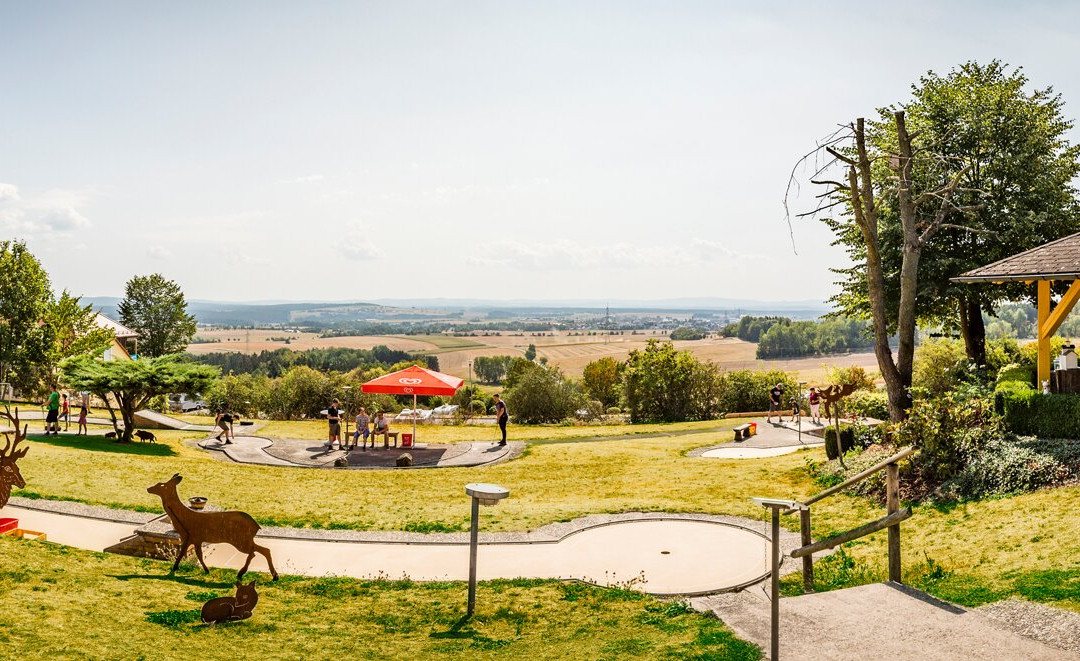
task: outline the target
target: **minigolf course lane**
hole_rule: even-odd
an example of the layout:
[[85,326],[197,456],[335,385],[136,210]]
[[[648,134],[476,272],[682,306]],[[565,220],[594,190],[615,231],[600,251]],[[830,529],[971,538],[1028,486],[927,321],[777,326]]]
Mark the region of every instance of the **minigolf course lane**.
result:
[[[579,580],[603,586],[625,587],[657,595],[698,595],[736,589],[767,578],[767,537],[751,527],[757,522],[726,517],[629,513],[618,515],[598,515],[544,527],[528,533],[494,533],[482,535],[478,553],[479,579],[536,578]],[[468,579],[468,536],[461,533],[421,535],[413,533],[264,528],[258,535],[259,543],[270,549],[278,572],[310,576],[331,576],[407,578],[420,581]],[[0,516],[19,517],[21,526],[47,533],[49,540],[98,552],[148,529],[171,533],[167,519],[155,515],[67,503],[18,499],[0,511]],[[209,566],[240,568],[247,558],[226,544],[209,545],[204,555]],[[257,556],[250,569],[267,572],[265,560]]]

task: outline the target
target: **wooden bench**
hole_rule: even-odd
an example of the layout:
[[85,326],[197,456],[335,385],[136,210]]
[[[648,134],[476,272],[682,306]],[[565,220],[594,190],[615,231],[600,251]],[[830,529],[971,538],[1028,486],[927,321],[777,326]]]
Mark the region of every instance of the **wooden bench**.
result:
[[394,443],[394,447],[398,447],[398,440],[399,432],[393,431],[384,431],[380,432],[376,431],[371,434],[372,446],[374,449],[374,440],[376,436],[384,436],[384,448],[389,447],[389,438],[393,438]]
[[733,427],[734,435],[734,440],[738,442],[749,437],[750,433],[751,425],[749,422]]

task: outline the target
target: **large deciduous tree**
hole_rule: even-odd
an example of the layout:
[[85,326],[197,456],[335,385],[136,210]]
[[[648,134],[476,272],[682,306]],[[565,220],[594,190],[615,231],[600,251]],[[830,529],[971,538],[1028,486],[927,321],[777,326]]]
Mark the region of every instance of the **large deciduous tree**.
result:
[[157,357],[182,351],[196,334],[196,319],[187,312],[187,304],[183,293],[178,284],[157,273],[147,276],[135,276],[126,283],[125,297],[118,306],[121,323],[139,333],[139,354],[148,357]]
[[[1019,283],[1004,285],[967,285],[952,283],[949,278],[1080,230],[1080,211],[1072,182],[1080,171],[1080,149],[1066,139],[1073,123],[1062,116],[1062,100],[1051,88],[1031,90],[1023,73],[996,60],[984,65],[969,61],[943,76],[929,71],[913,88],[913,99],[905,106],[908,129],[935,158],[916,161],[911,173],[913,189],[930,190],[946,186],[953,170],[963,169],[958,187],[952,192],[943,225],[924,242],[918,273],[916,316],[919,323],[961,332],[968,358],[981,365],[986,363],[984,311],[992,315],[1000,302],[1032,296],[1031,288]],[[889,327],[896,326],[904,257],[901,199],[896,195],[883,195],[877,200],[880,222],[878,248],[884,276],[884,295]],[[833,299],[845,314],[865,315],[868,287],[862,264],[867,254],[863,237],[847,232],[840,239],[856,259],[856,267],[839,271],[845,276],[842,293]],[[894,153],[900,137],[886,110],[868,137],[879,154]],[[916,200],[914,212],[917,218],[933,217],[940,207],[940,200],[930,195]],[[879,165],[877,175],[886,177],[889,173]]]
[[53,341],[53,329],[43,321],[52,299],[48,274],[22,241],[0,241],[0,379],[5,379],[23,392],[32,392],[37,390],[41,368]]
[[[64,381],[76,389],[88,391],[105,401],[120,442],[129,442],[135,429],[134,413],[146,407],[153,397],[173,393],[200,393],[208,391],[218,378],[219,370],[215,367],[183,362],[175,355],[131,361],[123,360],[106,361],[85,355],[66,360],[62,366]],[[120,429],[116,415],[119,411],[124,427]]]
[[659,342],[652,338],[643,350],[635,350],[630,353],[623,370],[623,391],[632,423],[705,420],[716,418],[721,414],[722,376],[716,364],[699,361],[688,351],[677,351],[671,342]]

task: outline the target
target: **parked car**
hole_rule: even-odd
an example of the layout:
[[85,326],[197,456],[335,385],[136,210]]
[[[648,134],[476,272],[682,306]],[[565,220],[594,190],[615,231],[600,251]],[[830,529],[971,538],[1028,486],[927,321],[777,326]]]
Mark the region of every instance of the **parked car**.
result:
[[168,402],[169,410],[175,412],[188,413],[194,411],[201,410],[206,408],[206,402],[199,397],[186,394],[173,394],[168,396]]

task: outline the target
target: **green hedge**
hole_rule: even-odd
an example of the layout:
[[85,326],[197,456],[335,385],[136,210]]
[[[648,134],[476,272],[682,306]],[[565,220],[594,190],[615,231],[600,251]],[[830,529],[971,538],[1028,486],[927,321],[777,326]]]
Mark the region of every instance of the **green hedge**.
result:
[[[835,427],[831,426],[825,429],[825,447],[827,456],[829,460],[836,460],[839,456],[836,446],[836,431]],[[854,431],[850,425],[843,425],[840,429],[840,434],[841,446],[845,453],[853,448],[855,444],[855,436]]]
[[1019,435],[1032,435],[1043,438],[1080,439],[1080,395],[1070,394],[1044,394],[1021,382],[1008,381],[999,383],[995,391],[995,409],[1003,417],[1006,428]]

